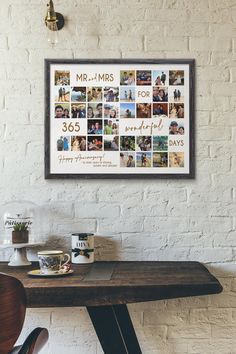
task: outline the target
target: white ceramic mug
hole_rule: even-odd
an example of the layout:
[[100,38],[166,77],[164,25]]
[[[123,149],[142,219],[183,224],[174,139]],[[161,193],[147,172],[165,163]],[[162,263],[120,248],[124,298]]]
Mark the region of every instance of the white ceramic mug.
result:
[[72,236],[72,263],[76,264],[80,264],[93,263],[94,261],[94,234],[86,233],[73,233]]
[[[61,270],[70,260],[70,255],[59,250],[45,250],[47,251],[42,251],[38,252],[39,263],[41,272],[43,274],[52,274],[57,272]],[[63,263],[63,262],[66,256],[67,260]]]

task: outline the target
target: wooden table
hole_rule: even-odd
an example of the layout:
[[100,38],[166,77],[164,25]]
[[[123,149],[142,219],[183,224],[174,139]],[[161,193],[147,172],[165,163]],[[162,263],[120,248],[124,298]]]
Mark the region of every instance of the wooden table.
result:
[[57,278],[34,278],[27,276],[27,271],[38,268],[37,262],[30,267],[16,268],[8,267],[6,263],[0,263],[0,271],[16,277],[23,283],[27,295],[28,307],[61,307],[86,306],[92,322],[105,354],[142,354],[126,305],[130,303],[176,298],[220,293],[223,288],[215,277],[201,264],[197,262],[98,262],[90,265],[73,265],[74,275]]

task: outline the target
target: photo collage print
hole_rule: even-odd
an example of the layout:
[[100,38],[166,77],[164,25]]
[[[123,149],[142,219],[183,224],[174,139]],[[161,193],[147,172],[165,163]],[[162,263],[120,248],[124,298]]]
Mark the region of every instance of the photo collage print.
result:
[[[99,152],[103,151],[113,152],[119,155],[120,168],[131,167],[154,167],[158,168],[169,167],[184,167],[184,160],[185,114],[185,83],[184,70],[120,70],[120,85],[86,85],[71,86],[70,70],[56,70],[54,74],[54,119],[62,121],[63,126],[62,133],[55,142],[57,151],[69,152]],[[155,125],[155,118],[159,127],[161,121],[168,125],[168,129],[164,134],[160,131],[140,129],[139,124],[145,128],[148,121],[152,121],[151,127]]]

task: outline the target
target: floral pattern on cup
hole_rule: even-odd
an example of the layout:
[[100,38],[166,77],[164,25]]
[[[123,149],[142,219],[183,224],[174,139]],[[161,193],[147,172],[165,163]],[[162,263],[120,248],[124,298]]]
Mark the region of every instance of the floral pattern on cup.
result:
[[[68,266],[68,264],[70,260],[70,255],[65,253],[62,251],[39,251],[38,254],[40,269],[43,274],[48,274],[58,272],[64,269],[67,264]],[[64,262],[65,257],[68,259]]]

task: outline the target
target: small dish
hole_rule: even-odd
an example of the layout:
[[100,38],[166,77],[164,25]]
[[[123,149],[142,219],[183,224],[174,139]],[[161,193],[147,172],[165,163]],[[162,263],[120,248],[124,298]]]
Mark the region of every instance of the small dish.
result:
[[69,271],[65,272],[60,272],[60,271],[53,273],[49,274],[45,274],[41,273],[41,270],[40,269],[36,269],[36,270],[29,271],[27,274],[30,276],[37,277],[60,277],[73,274],[74,272],[71,268]]

